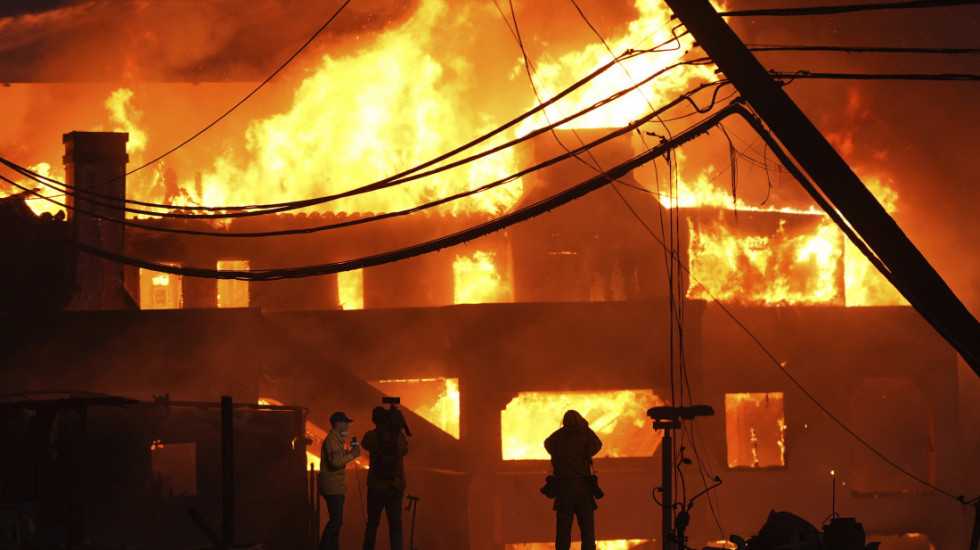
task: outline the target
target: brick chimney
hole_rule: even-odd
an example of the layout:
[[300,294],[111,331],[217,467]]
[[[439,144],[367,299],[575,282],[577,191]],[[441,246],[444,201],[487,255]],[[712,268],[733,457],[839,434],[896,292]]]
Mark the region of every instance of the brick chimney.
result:
[[[67,214],[71,229],[71,237],[79,242],[107,251],[120,254],[124,252],[125,233],[123,225],[98,219],[89,214],[120,218],[124,216],[123,211],[93,203],[92,200],[121,207],[126,194],[125,177],[128,158],[126,151],[128,133],[90,132],[72,132],[62,136],[66,152],[64,158],[67,184],[80,192],[90,191],[102,196],[67,196],[68,210]],[[76,249],[72,264],[74,279],[73,296],[67,310],[98,310],[131,309],[134,301],[126,294],[123,286],[124,266]],[[75,212],[75,208],[86,213]]]

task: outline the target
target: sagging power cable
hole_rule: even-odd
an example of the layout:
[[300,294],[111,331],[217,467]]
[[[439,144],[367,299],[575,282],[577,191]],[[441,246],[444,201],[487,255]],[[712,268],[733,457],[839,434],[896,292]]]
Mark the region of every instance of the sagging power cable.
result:
[[976,0],[910,0],[901,2],[867,3],[861,4],[816,6],[793,8],[778,8],[743,10],[736,10],[724,12],[719,12],[719,15],[727,17],[787,16],[832,15],[868,11],[932,8],[972,5],[976,5]]
[[[668,140],[662,142],[653,148],[605,172],[532,204],[483,223],[455,233],[407,247],[363,257],[324,264],[299,267],[257,270],[223,270],[177,266],[143,260],[109,251],[61,236],[68,243],[79,250],[111,261],[161,272],[202,278],[265,281],[324,275],[381,265],[418,256],[470,241],[532,218],[579,198],[608,184],[632,170],[701,135],[735,112],[732,106],[728,106]],[[649,120],[656,115],[652,113],[642,118]]]
[[[692,96],[704,89],[718,85],[720,83],[707,83],[674,99],[649,115],[623,128],[615,130],[574,150],[537,164],[495,181],[445,197],[402,210],[350,219],[340,222],[312,227],[260,232],[225,232],[196,230],[153,225],[120,218],[104,216],[76,206],[70,207],[76,213],[130,227],[134,227],[158,232],[219,237],[266,237],[304,234],[365,224],[371,222],[415,213],[474,195],[511,182],[523,176],[583,153],[612,139],[632,131],[650,120],[650,116],[657,116],[684,102],[693,102]],[[0,179],[26,192],[63,207],[68,206],[44,196],[35,190],[31,189],[0,175]],[[531,133],[535,136],[545,132],[549,128],[542,128]],[[656,74],[642,81],[638,86],[654,78]],[[616,94],[628,93],[628,89]],[[567,121],[569,116],[558,123]]]
[[[424,176],[420,175],[413,177],[411,175],[451,158],[512,128],[577,90],[617,64],[620,59],[615,59],[598,68],[560,92],[546,102],[516,117],[504,124],[454,149],[427,161],[381,180],[342,193],[296,201],[253,205],[178,206],[127,199],[121,199],[92,191],[73,189],[65,183],[37,173],[6,159],[0,159],[1,163],[42,184],[54,187],[62,192],[70,190],[80,196],[93,196],[114,203],[123,203],[167,210],[196,211],[206,211],[208,214],[183,214],[178,217],[221,218],[255,216],[314,206],[389,187]],[[622,54],[623,59],[654,52],[656,50],[645,50],[627,51]],[[489,152],[471,156],[467,160],[474,160],[486,156]],[[425,176],[437,173],[448,168],[440,168],[424,173]],[[508,146],[523,141],[519,139],[510,141]],[[164,216],[164,214],[155,212],[147,215]],[[220,210],[223,214],[214,214]],[[491,152],[501,149],[493,148]],[[455,162],[452,167],[460,165]],[[236,213],[231,211],[245,211]]]
[[[821,403],[795,378],[754,333],[745,325],[704,285],[678,257],[676,261],[692,281],[698,284],[717,306],[743,330],[764,353],[769,359],[790,381],[794,385],[829,418],[859,443],[899,472],[933,490],[962,504],[969,504],[962,495],[958,496],[935,485],[910,472],[887,457],[858,435]],[[818,204],[873,264],[877,268],[881,262],[833,207],[820,195],[815,186],[803,172],[791,159],[776,139],[757,116],[740,103],[733,103],[727,109],[741,118],[764,140],[786,169],[811,195]],[[627,206],[632,214],[647,230],[654,239],[671,255],[679,254],[672,248],[666,245],[627,202]]]

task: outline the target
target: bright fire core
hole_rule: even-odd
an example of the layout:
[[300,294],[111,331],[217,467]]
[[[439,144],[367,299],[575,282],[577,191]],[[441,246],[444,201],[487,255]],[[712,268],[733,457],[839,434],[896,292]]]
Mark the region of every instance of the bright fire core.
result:
[[520,392],[501,413],[501,429],[502,455],[504,460],[542,460],[550,458],[543,446],[543,442],[554,430],[559,429],[564,412],[572,408],[582,414],[602,441],[604,446],[597,457],[639,457],[652,456],[660,444],[660,433],[653,430],[645,412],[650,408],[665,405],[664,401],[650,390],[620,390],[595,392]]

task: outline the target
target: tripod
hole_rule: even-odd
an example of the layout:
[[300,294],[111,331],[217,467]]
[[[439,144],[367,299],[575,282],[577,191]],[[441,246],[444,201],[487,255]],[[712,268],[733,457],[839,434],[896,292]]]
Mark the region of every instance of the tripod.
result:
[[408,504],[405,509],[412,511],[412,523],[410,533],[410,541],[409,550],[417,550],[414,546],[414,535],[416,515],[419,498],[410,494],[405,497],[408,499]]

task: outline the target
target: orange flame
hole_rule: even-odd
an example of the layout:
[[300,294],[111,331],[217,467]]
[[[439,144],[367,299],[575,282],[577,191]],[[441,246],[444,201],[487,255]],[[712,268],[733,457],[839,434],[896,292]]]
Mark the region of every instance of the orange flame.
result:
[[349,310],[360,309],[364,309],[363,276],[363,269],[357,269],[349,271],[341,272],[337,273],[338,295],[338,300],[340,309]]
[[780,391],[768,393],[738,393],[725,395],[726,421],[726,433],[728,452],[728,466],[732,468],[742,466],[757,467],[780,466],[785,465],[785,432],[786,428],[783,412],[783,395]]
[[[217,284],[217,306],[220,308],[240,308],[249,306],[249,287],[247,281],[243,281],[231,279],[218,279]],[[217,263],[217,269],[230,271],[249,270],[249,260],[219,260]]]
[[[340,57],[325,56],[295,91],[290,111],[252,122],[246,134],[248,159],[229,153],[216,160],[211,171],[203,176],[204,203],[215,204],[267,202],[272,188],[278,200],[300,199],[342,191],[386,177],[434,157],[493,127],[485,122],[468,122],[461,114],[471,110],[463,98],[466,78],[447,80],[447,73],[467,73],[473,69],[463,54],[454,55],[443,43],[444,25],[466,24],[451,15],[447,3],[438,0],[424,0],[407,22],[378,36],[372,45],[351,55]],[[330,205],[336,211],[380,212],[410,207],[513,172],[513,152],[508,150],[441,174],[384,191],[350,198]],[[518,181],[445,207],[451,212],[472,211],[499,213],[517,202],[523,188]]]
[[[627,550],[644,544],[651,541],[647,539],[614,539],[610,540],[596,540],[596,550]],[[548,550],[554,548],[554,542],[534,542],[532,543],[519,543],[506,545],[507,550]],[[571,548],[576,549],[581,547],[580,541],[573,541]]]
[[400,397],[402,405],[458,440],[460,435],[459,413],[460,409],[459,382],[457,378],[439,378],[397,379],[368,382],[373,386],[387,395]]
[[789,237],[785,219],[781,219],[773,235],[750,235],[738,234],[723,222],[723,213],[712,220],[703,220],[698,224],[689,218],[690,241],[689,252],[692,281],[687,295],[691,299],[711,299],[711,295],[722,301],[746,304],[773,305],[817,304],[843,303],[841,234],[828,218],[819,219],[815,232]]
[[454,304],[492,303],[513,302],[513,294],[512,277],[507,274],[502,275],[495,264],[496,253],[492,251],[475,251],[471,256],[457,255],[453,264],[454,276]]

